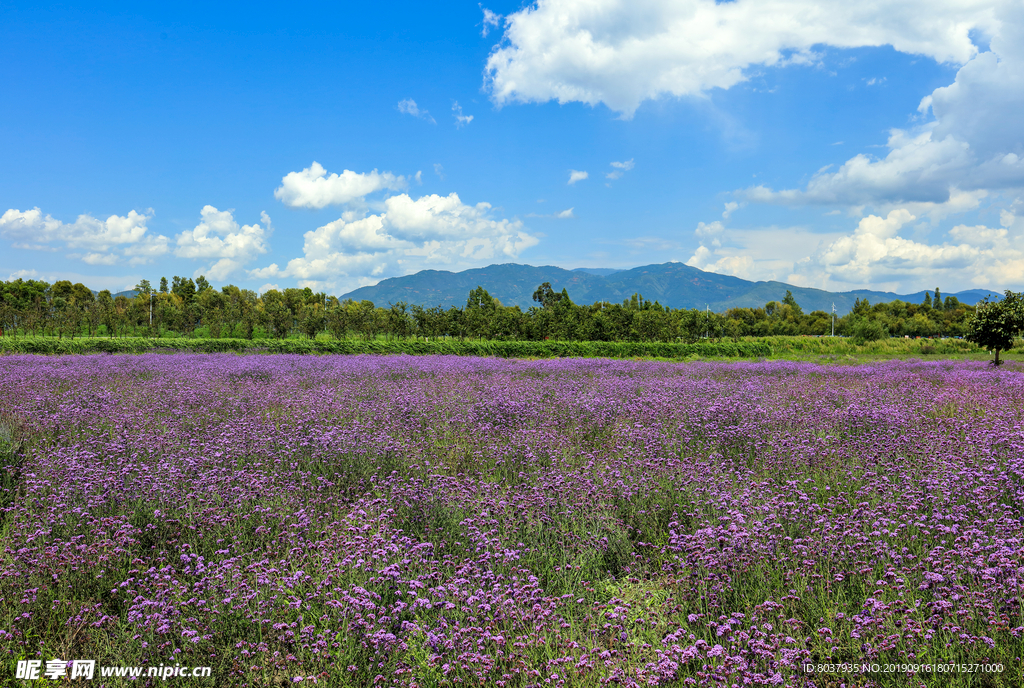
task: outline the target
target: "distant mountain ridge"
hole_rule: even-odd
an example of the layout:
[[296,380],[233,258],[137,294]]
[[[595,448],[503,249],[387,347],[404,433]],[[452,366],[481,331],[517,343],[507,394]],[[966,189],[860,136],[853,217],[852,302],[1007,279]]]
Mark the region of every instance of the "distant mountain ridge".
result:
[[[914,303],[922,302],[928,290],[905,295],[869,290],[835,292],[791,285],[776,281],[754,282],[737,277],[708,272],[680,263],[667,263],[642,266],[627,270],[596,268],[565,269],[553,266],[536,266],[511,264],[499,264],[457,272],[426,270],[407,276],[386,279],[375,285],[360,288],[339,297],[371,301],[380,306],[399,302],[426,307],[464,306],[470,290],[481,286],[507,306],[517,305],[525,310],[534,304],[532,294],[540,284],[548,281],[556,292],[565,289],[575,303],[590,304],[598,301],[621,302],[636,293],[670,308],[707,308],[719,312],[735,307],[759,307],[770,301],[781,301],[789,289],[805,312],[817,310],[831,311],[833,302],[839,315],[848,313],[858,298],[874,303],[898,300]],[[988,295],[999,297],[1001,293],[990,290],[975,289],[942,295],[954,296],[962,302],[973,305]]]

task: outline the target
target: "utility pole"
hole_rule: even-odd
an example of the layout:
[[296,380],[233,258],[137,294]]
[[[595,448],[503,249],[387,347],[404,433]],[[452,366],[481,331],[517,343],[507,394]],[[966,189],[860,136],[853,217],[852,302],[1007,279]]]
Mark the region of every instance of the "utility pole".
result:
[[709,332],[710,328],[710,315],[709,306],[710,305],[706,304],[706,339],[710,338]]
[[154,292],[150,291],[150,305],[149,324],[151,331],[153,324],[153,293]]
[[832,305],[832,335],[830,336],[834,337],[835,335],[835,318],[836,310],[834,302]]

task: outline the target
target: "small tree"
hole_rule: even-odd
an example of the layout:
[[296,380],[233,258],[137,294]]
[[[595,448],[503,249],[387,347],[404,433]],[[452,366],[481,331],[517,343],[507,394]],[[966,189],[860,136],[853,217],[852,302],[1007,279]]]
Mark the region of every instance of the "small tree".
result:
[[790,306],[797,315],[802,315],[803,311],[796,301],[790,290],[787,290],[784,298],[782,303]]
[[562,299],[562,295],[554,291],[549,282],[545,282],[536,289],[532,296],[533,301],[540,303],[543,308],[551,308]]
[[978,305],[975,314],[968,322],[966,339],[994,353],[993,365],[997,366],[1001,364],[1000,351],[1013,349],[1015,337],[1024,330],[1024,295],[1007,290],[1002,300],[997,302],[989,302],[988,298]]
[[867,342],[872,342],[881,340],[889,337],[889,332],[885,325],[877,320],[857,317],[853,319],[848,328],[848,332],[852,337],[855,344],[862,345]]

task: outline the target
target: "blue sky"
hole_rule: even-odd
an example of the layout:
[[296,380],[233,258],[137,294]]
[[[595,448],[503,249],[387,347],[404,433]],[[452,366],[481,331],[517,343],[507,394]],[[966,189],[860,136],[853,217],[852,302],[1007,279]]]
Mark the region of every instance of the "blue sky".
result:
[[142,278],[207,275],[213,283],[255,288],[309,286],[335,293],[426,268],[458,270],[502,262],[622,268],[674,260],[725,274],[833,289],[1020,288],[1024,285],[1024,33],[1024,11],[1019,2],[740,0],[719,4],[706,0],[549,0],[540,3],[227,5],[0,4],[0,84],[6,97],[0,112],[0,278],[72,279],[98,288],[128,288]]

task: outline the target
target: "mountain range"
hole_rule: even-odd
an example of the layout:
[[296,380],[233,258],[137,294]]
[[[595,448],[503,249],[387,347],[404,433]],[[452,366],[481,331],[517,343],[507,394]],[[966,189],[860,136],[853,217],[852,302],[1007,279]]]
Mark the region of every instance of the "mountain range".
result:
[[[590,304],[598,301],[621,302],[636,293],[670,308],[709,308],[719,313],[734,307],[760,307],[770,301],[781,301],[788,289],[804,311],[831,311],[833,303],[839,316],[848,313],[858,298],[874,303],[898,300],[920,304],[928,291],[905,294],[867,290],[833,292],[772,281],[755,282],[731,276],[708,272],[680,263],[671,262],[620,270],[601,268],[580,268],[573,270],[552,266],[534,266],[518,264],[499,264],[457,272],[426,270],[407,276],[386,279],[373,286],[362,287],[339,297],[371,301],[380,307],[399,302],[426,307],[464,306],[470,290],[481,286],[506,306],[518,305],[524,310],[536,304],[531,297],[540,284],[548,282],[556,292],[565,289],[574,303]],[[954,296],[961,302],[973,305],[987,296],[999,297],[999,292],[985,289],[974,289],[943,295]]]

